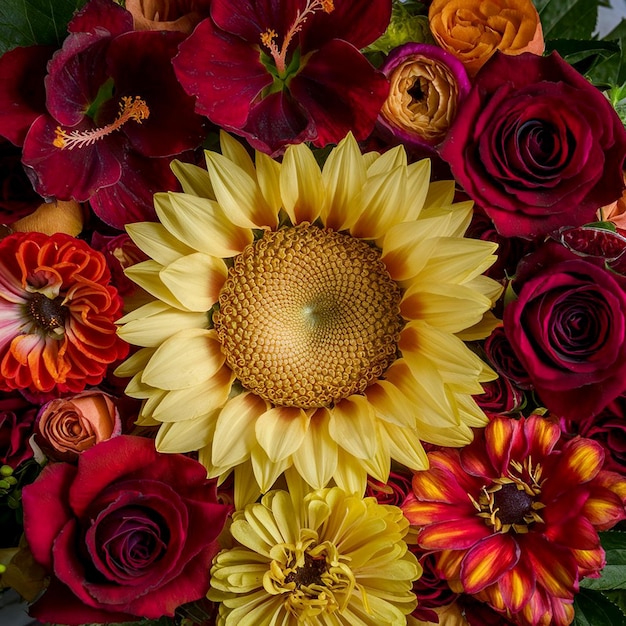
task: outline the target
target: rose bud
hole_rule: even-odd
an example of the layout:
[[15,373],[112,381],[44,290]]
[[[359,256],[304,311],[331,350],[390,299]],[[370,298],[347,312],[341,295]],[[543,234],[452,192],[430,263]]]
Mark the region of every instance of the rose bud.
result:
[[436,146],[444,139],[457,113],[460,104],[470,90],[470,82],[462,63],[451,54],[434,45],[408,43],[393,49],[380,69],[390,81],[389,95],[383,105],[379,117],[380,124],[392,133],[396,139],[407,145]]
[[166,30],[179,31],[189,35],[200,21],[209,16],[209,10],[210,0],[126,0],[125,8],[133,15],[134,30]]
[[434,0],[429,7],[429,23],[434,39],[444,49],[455,55],[464,65],[469,75],[473,77],[497,49],[508,55],[517,55],[527,51],[541,56],[544,50],[544,40],[538,12],[531,0],[495,0],[488,3],[481,0]]
[[37,418],[35,429],[35,442],[51,460],[74,462],[80,453],[100,442],[121,434],[121,418],[112,397],[99,391],[86,391],[69,398],[55,399],[45,404],[41,409]]

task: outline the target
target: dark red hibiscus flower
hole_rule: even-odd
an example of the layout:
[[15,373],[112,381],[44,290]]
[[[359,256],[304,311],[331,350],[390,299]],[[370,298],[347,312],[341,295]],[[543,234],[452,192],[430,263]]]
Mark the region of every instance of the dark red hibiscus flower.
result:
[[364,139],[371,131],[388,92],[388,82],[359,51],[383,33],[390,20],[391,0],[372,0],[360,3],[344,0],[212,0],[210,18],[203,20],[183,43],[173,62],[178,79],[187,92],[197,97],[196,111],[225,129],[245,137],[254,148],[276,155],[288,144],[311,141],[318,147],[337,142],[350,131],[359,139]]
[[[194,100],[179,86],[170,63],[184,34],[172,32],[134,32],[131,14],[110,0],[92,0],[69,24],[69,35],[47,65],[48,74],[45,79],[45,112],[34,119],[24,139],[23,161],[36,191],[43,196],[64,200],[91,201],[95,212],[107,223],[121,229],[126,222],[150,218],[152,192],[155,178],[160,180],[160,189],[176,186],[168,167],[171,157],[197,147],[205,136],[205,120],[194,112]],[[128,189],[148,189],[146,194],[129,194]],[[116,212],[109,215],[109,206],[115,206]],[[1,112],[4,121],[8,123],[6,112]],[[137,203],[147,197],[151,201]],[[105,188],[110,192],[103,197]]]

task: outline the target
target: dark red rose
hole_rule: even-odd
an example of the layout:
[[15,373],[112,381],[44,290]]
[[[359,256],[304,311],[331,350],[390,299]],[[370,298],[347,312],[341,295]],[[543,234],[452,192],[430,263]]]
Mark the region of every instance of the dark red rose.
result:
[[0,139],[0,224],[10,224],[34,212],[44,201],[42,197],[36,194],[27,176],[21,161],[22,150],[8,141]]
[[490,336],[485,340],[484,349],[489,362],[501,377],[505,378],[521,389],[530,389],[532,385],[529,375],[512,347],[503,327],[500,326],[493,330]]
[[626,152],[626,132],[617,114],[603,94],[577,72],[555,52],[546,57],[529,53],[513,56],[497,52],[483,67],[476,77],[472,88],[441,149],[441,155],[449,163],[455,178],[476,203],[483,207],[502,235],[530,238],[546,234],[565,226],[579,226],[593,221],[598,207],[611,203],[621,196],[624,185],[622,169]]
[[384,504],[398,506],[404,501],[408,494],[412,492],[412,473],[407,471],[400,472],[392,471],[386,483],[383,483],[370,477],[368,479],[365,496],[376,498],[380,504]]
[[626,475],[626,393],[609,403],[597,416],[587,416],[582,421],[561,420],[562,429],[566,432],[595,440],[599,442],[605,450],[605,459],[603,469]]
[[626,278],[607,269],[602,258],[593,256],[581,256],[555,242],[549,242],[522,260],[518,268],[518,274],[512,284],[517,298],[506,306],[503,319],[505,332],[515,352],[525,368],[543,405],[558,416],[575,420],[598,414],[605,406],[626,390]]
[[485,393],[474,396],[475,401],[487,415],[508,414],[520,410],[524,402],[524,394],[510,382],[507,378],[500,376],[495,380],[482,383]]
[[29,440],[33,432],[35,419],[39,407],[32,404],[17,392],[4,393],[0,401],[0,465],[7,464],[15,469],[19,464],[33,456],[33,451],[29,444]]
[[217,540],[231,507],[217,503],[215,484],[206,479],[206,470],[197,462],[180,454],[159,454],[150,439],[123,435],[100,443],[80,455],[77,466],[66,463],[54,463],[46,466],[37,480],[23,489],[25,535],[34,557],[52,576],[47,592],[30,608],[31,615],[41,621],[68,624],[136,621],[139,616],[152,619],[173,615],[178,605],[204,598],[209,586],[211,560],[218,550]]

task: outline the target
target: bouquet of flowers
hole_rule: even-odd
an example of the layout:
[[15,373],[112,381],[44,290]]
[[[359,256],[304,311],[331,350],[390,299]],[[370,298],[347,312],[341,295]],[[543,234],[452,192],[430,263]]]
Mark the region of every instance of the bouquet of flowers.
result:
[[54,624],[397,626],[515,624],[521,626],[626,624],[626,133],[626,21],[601,38],[595,29],[600,0],[55,0],[4,0],[0,13],[0,142],[3,186],[0,201],[0,585],[21,595],[31,619]]

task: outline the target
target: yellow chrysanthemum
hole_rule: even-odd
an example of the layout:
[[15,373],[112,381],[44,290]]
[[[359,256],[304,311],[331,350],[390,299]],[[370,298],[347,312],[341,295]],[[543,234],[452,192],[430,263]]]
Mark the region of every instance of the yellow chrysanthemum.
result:
[[209,598],[220,602],[218,624],[227,626],[294,625],[376,626],[381,624],[405,626],[407,615],[417,606],[412,582],[421,575],[421,567],[403,540],[409,525],[398,507],[378,504],[375,498],[359,498],[334,487],[311,492],[297,501],[298,490],[269,492],[261,500],[236,513],[230,530],[236,546],[220,552],[214,560]]
[[324,488],[331,480],[350,493],[364,493],[367,473],[384,482],[393,459],[415,470],[424,469],[428,463],[420,440],[448,446],[463,446],[472,439],[471,427],[484,425],[487,420],[472,398],[494,374],[462,341],[487,336],[494,325],[489,311],[501,287],[481,274],[495,261],[493,243],[462,238],[473,210],[469,202],[453,204],[454,184],[450,181],[429,184],[430,161],[408,164],[403,148],[363,155],[350,135],[331,152],[322,170],[306,145],[289,146],[281,164],[258,152],[255,165],[241,145],[223,132],[221,154],[206,152],[207,170],[176,162],[174,167],[184,192],[156,194],[155,204],[160,223],[129,224],[128,234],[151,259],[129,268],[128,275],[157,299],[124,317],[120,335],[129,342],[143,347],[119,368],[117,374],[132,377],[126,393],[144,400],[139,424],[160,424],[155,444],[163,452],[197,451],[210,476],[225,476],[235,468],[236,499],[241,503],[267,490],[286,469],[293,466],[313,488]]

